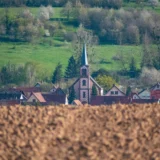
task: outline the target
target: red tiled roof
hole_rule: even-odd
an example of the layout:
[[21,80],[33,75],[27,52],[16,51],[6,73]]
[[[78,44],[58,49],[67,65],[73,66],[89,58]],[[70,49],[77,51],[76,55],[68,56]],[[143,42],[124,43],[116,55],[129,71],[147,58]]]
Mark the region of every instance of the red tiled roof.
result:
[[33,92],[33,94],[37,99],[38,101],[42,103],[46,102],[46,101],[40,92],[35,92],[37,93]]

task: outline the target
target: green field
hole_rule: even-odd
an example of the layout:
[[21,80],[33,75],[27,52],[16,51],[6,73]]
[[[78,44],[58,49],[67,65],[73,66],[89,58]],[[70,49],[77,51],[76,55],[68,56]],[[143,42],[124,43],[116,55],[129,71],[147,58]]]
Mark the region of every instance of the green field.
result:
[[[50,76],[58,62],[61,62],[64,70],[68,62],[69,57],[73,54],[73,50],[70,44],[65,44],[62,46],[58,47],[46,45],[31,44],[25,43],[0,43],[0,67],[4,65],[9,62],[13,63],[14,64],[23,64],[29,62],[30,62],[36,65],[36,68],[40,76]],[[116,62],[112,60],[112,57],[116,55],[120,50],[122,53],[133,54],[137,57],[138,63],[140,62],[139,56],[141,52],[141,47],[139,46],[128,46],[108,45],[100,45],[95,47],[95,57],[93,58],[93,62],[91,66],[92,71],[97,70],[101,68],[104,68],[108,70],[118,70],[120,65]]]
[[[11,7],[13,8],[8,8],[10,13],[13,15],[17,15],[16,14],[21,12],[26,8],[28,8],[31,12],[32,13],[35,15],[38,15],[39,9],[41,8],[37,7]],[[60,11],[61,13],[62,8],[58,7],[54,8],[53,9],[53,13],[54,11],[53,15],[54,16],[50,18],[60,18],[61,16]],[[2,13],[6,10],[4,8],[0,8],[0,13]]]

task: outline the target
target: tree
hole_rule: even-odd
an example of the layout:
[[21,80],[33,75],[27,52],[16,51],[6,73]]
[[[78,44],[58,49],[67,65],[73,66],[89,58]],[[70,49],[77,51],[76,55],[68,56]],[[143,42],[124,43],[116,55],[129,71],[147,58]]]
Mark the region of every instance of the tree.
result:
[[39,11],[38,16],[41,21],[49,20],[53,14],[53,8],[50,6],[46,6],[48,7],[41,6]]
[[142,58],[141,65],[142,69],[144,67],[152,68],[153,66],[153,53],[151,45],[150,39],[147,34],[145,34],[144,39],[143,49],[143,53]]
[[153,9],[159,5],[159,1],[157,0],[149,0],[148,2],[152,7]]
[[132,87],[128,86],[126,92],[126,96],[129,96],[131,92],[131,88]]
[[74,56],[76,60],[77,66],[77,70],[79,70],[81,62],[81,58],[82,48],[84,44],[85,43],[87,47],[89,62],[92,63],[94,59],[95,53],[94,48],[94,44],[96,44],[98,40],[97,41],[97,37],[95,37],[91,31],[88,31],[84,29],[83,25],[80,25],[76,33],[76,40],[74,40],[73,44],[74,52]]
[[116,83],[116,82],[112,77],[104,75],[102,76],[99,75],[96,79],[96,80],[98,83],[99,84],[103,87],[104,91],[106,91],[112,87],[114,83],[115,85]]
[[134,57],[132,57],[131,60],[129,67],[129,74],[131,78],[135,78],[137,73],[136,65]]
[[62,77],[62,64],[60,63],[58,63],[53,73],[52,79],[52,83],[55,84],[59,83],[59,85]]
[[158,82],[159,82],[160,78],[160,72],[154,68],[148,68],[144,67],[143,69],[142,67],[142,72],[140,76],[140,79],[139,80],[143,86],[148,86],[153,85]]
[[76,63],[76,62],[73,56],[71,56],[68,62],[68,65],[65,72],[65,78],[73,78],[77,76]]
[[92,88],[92,95],[95,96],[97,95],[97,90],[95,85],[93,85]]
[[72,87],[70,91],[69,98],[68,96],[69,104],[71,104],[76,98],[76,93],[74,87]]
[[61,15],[64,16],[66,16],[68,21],[69,21],[70,17],[70,13],[71,14],[73,10],[73,6],[72,2],[68,1],[65,6],[65,8],[64,6],[61,12]]

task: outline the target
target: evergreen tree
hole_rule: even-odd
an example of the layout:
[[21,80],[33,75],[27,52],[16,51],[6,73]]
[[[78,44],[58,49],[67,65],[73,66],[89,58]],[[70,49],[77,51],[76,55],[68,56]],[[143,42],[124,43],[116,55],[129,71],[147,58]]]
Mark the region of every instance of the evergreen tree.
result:
[[71,56],[68,62],[68,65],[65,72],[65,78],[72,78],[76,77],[77,73],[76,66],[76,62],[73,56]]
[[52,80],[52,82],[53,84],[60,83],[62,76],[62,64],[60,63],[59,62],[55,69],[53,73]]
[[131,78],[134,78],[136,76],[137,68],[136,70],[136,65],[134,57],[132,57],[131,60],[129,67],[129,74]]
[[92,95],[95,96],[97,95],[97,90],[95,85],[93,85],[92,88]]
[[72,87],[68,98],[69,102],[70,105],[76,98],[76,93],[74,87]]
[[132,87],[128,86],[126,92],[126,96],[130,96],[129,95],[131,92],[131,88]]

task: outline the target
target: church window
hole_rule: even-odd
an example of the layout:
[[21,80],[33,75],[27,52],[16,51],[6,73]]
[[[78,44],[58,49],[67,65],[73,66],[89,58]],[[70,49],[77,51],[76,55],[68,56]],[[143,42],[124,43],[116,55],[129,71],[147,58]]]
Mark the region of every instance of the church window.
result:
[[86,98],[86,92],[83,92],[83,98]]
[[86,80],[83,80],[82,82],[82,86],[86,86]]
[[82,76],[86,76],[87,74],[87,70],[86,69],[82,69]]

